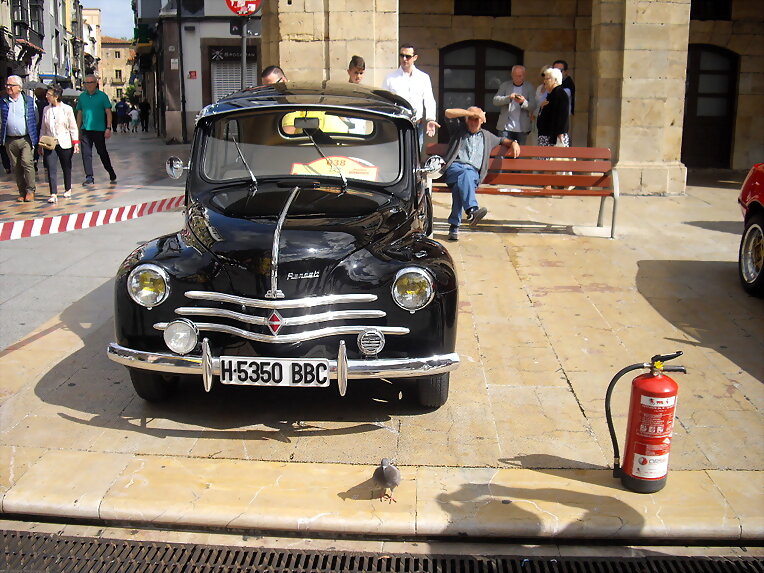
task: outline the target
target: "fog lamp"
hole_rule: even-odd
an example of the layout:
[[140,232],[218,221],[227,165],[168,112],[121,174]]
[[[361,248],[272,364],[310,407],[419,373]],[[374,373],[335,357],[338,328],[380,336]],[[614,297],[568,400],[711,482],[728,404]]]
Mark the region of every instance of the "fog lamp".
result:
[[163,336],[166,344],[171,351],[178,354],[184,355],[189,353],[196,347],[198,340],[198,331],[195,325],[186,319],[179,319],[168,324],[164,331]]

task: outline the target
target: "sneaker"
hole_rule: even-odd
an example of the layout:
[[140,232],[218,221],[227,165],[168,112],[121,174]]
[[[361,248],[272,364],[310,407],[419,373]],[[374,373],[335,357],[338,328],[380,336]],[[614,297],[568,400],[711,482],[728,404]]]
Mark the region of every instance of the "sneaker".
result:
[[473,208],[467,215],[466,220],[468,224],[472,227],[476,226],[478,222],[484,218],[488,212],[486,207],[480,207],[478,208]]
[[67,190],[63,193],[63,197],[66,198],[70,198],[71,196],[71,190]]
[[115,183],[117,182],[117,178],[116,174],[113,174],[110,178],[110,183],[114,184]]
[[448,234],[448,240],[453,241],[458,241],[459,239],[459,230],[457,226],[450,226]]
[[92,177],[86,177],[82,184],[86,186],[90,185],[94,185],[94,178]]

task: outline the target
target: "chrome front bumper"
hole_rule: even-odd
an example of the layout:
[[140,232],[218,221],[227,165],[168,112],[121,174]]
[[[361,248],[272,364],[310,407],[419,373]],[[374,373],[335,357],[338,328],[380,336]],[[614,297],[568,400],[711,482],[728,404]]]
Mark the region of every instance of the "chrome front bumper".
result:
[[[348,379],[402,378],[433,375],[448,372],[458,367],[460,360],[457,352],[420,358],[380,359],[347,359],[344,341],[339,346],[337,358],[329,360],[330,378],[338,381],[340,392],[344,396]],[[211,388],[213,376],[220,376],[220,359],[212,356],[205,338],[202,344],[202,354],[182,356],[169,353],[148,352],[127,348],[111,342],[107,349],[107,356],[115,362],[130,367],[165,373],[202,375],[206,391]]]

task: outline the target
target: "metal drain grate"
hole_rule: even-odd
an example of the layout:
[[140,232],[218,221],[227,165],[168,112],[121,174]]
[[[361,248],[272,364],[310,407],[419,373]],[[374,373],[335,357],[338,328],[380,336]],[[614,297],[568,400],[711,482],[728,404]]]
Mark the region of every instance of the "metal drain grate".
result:
[[256,548],[198,545],[70,537],[22,532],[2,532],[3,553],[0,557],[0,571],[4,573],[17,572],[61,572],[106,573],[122,571],[168,573],[299,573],[303,572],[326,573],[332,572],[427,573],[764,573],[764,562],[759,558],[685,557],[597,558],[545,558],[458,556],[421,556],[342,552],[262,550]]

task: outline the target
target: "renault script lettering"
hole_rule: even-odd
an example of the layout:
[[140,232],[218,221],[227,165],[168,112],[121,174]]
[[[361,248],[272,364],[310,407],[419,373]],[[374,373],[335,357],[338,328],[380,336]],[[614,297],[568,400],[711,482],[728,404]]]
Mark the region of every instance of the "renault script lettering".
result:
[[287,273],[286,280],[306,279],[319,278],[321,273],[318,271],[311,271],[313,272],[297,273]]

